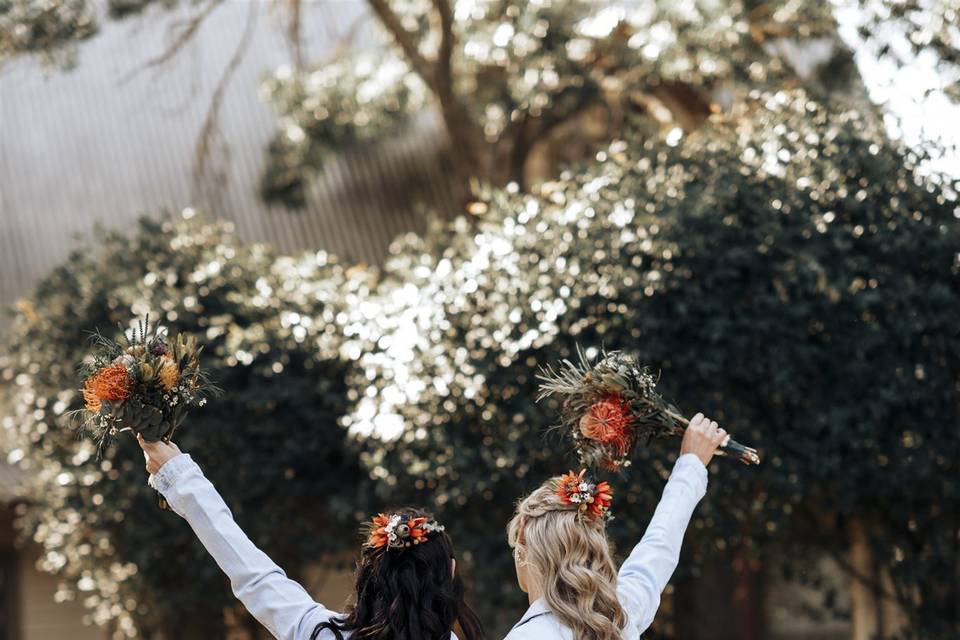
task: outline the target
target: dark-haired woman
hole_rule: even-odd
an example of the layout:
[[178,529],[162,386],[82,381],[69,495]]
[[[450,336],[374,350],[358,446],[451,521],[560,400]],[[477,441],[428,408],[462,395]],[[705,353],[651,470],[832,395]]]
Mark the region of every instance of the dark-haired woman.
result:
[[140,442],[145,454],[150,485],[162,494],[172,510],[185,518],[213,558],[229,578],[233,592],[251,614],[279,640],[451,640],[455,623],[459,626],[464,640],[482,640],[483,634],[478,618],[464,600],[463,585],[457,573],[453,545],[443,528],[424,511],[404,510],[374,517],[368,541],[362,547],[351,605],[345,614],[337,613],[314,601],[302,586],[292,580],[265,554],[254,545],[235,522],[225,502],[194,461],[172,444]]

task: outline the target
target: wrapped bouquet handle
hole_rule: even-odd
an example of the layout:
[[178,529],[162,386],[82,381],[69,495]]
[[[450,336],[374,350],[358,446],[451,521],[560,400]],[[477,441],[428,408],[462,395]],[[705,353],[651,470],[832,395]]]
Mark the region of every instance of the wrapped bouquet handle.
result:
[[[673,404],[665,400],[657,391],[657,378],[634,358],[620,352],[602,352],[597,362],[592,364],[583,349],[578,349],[579,363],[563,360],[557,367],[549,366],[542,369],[538,377],[541,382],[538,401],[551,396],[557,397],[561,402],[559,427],[569,433],[584,464],[612,469],[630,466],[629,456],[636,444],[655,438],[682,435],[689,422]],[[728,436],[718,453],[735,458],[748,465],[758,465],[760,460],[756,449],[742,444]]]
[[[730,456],[736,457],[745,464],[750,465],[756,465],[760,464],[760,459],[757,450],[742,444],[735,440],[728,434],[720,446],[717,455]],[[690,420],[677,413],[671,411],[668,415],[684,426],[677,432],[677,435],[682,435],[683,431],[689,424]]]

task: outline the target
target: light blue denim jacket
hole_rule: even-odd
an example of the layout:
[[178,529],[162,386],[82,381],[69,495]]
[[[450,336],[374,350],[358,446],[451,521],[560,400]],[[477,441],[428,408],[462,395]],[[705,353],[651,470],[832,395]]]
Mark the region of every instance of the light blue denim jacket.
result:
[[[628,622],[623,634],[623,640],[637,640],[652,622],[660,603],[660,597],[678,563],[683,536],[696,506],[706,491],[708,474],[704,465],[695,454],[684,454],[677,460],[659,503],[642,539],[635,547],[620,569],[617,582],[618,597],[628,617]],[[551,613],[544,599],[537,599],[507,636],[506,640],[573,640],[572,631]]]
[[[251,542],[234,520],[229,509],[219,494],[188,454],[180,454],[163,465],[157,474],[150,476],[148,483],[163,495],[172,510],[185,518],[207,550],[230,580],[232,591],[251,614],[278,640],[308,640],[316,625],[340,614],[314,601],[302,586],[289,578],[271,559]],[[332,640],[335,636],[328,630],[324,630],[317,640]]]

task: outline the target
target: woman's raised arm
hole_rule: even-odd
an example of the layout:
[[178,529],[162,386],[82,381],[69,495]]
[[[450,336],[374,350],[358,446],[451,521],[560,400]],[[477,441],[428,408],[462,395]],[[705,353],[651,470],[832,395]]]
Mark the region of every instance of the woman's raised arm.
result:
[[726,432],[699,413],[690,421],[681,444],[681,454],[674,467],[655,512],[642,538],[621,567],[618,576],[617,589],[619,598],[633,625],[637,626],[640,633],[646,630],[652,622],[660,603],[660,596],[677,566],[684,534],[697,504],[705,494],[708,476],[706,466],[726,436]]
[[151,444],[140,439],[147,461],[147,470],[151,473],[149,484],[163,495],[172,510],[184,518],[221,569],[229,578],[233,592],[251,614],[275,637],[281,640],[307,640],[317,624],[338,615],[312,599],[300,584],[288,578],[282,569],[252,543],[235,521],[222,498],[189,455],[181,453],[175,445],[160,442]]

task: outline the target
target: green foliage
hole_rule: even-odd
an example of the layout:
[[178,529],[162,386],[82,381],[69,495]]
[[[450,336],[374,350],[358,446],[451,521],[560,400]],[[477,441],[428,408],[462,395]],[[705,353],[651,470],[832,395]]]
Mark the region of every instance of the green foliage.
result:
[[87,38],[95,32],[96,28],[93,14],[86,0],[0,0],[0,64],[6,58],[24,52],[51,52],[62,47],[66,43]]
[[[352,384],[361,400],[345,421],[355,432],[372,434],[363,457],[388,494],[417,488],[410,499],[434,499],[461,542],[485,560],[479,568],[485,606],[509,618],[516,599],[507,581],[510,560],[492,523],[506,523],[514,497],[572,464],[561,442],[543,441],[542,427],[553,422],[557,406],[536,405],[536,366],[575,356],[575,342],[626,350],[662,369],[661,385],[686,411],[705,410],[762,451],[761,467],[715,466],[714,488],[694,518],[693,566],[714,555],[738,551],[760,558],[773,546],[799,559],[812,549],[842,558],[851,522],[863,524],[909,616],[911,637],[943,638],[957,632],[955,539],[960,531],[958,486],[960,380],[960,313],[958,185],[917,174],[918,157],[876,135],[856,112],[834,112],[802,92],[754,95],[747,117],[718,121],[673,145],[659,139],[639,143],[629,133],[590,164],[530,196],[498,190],[488,194],[489,210],[473,229],[462,221],[455,235],[410,242],[392,261],[376,307],[353,311],[346,348],[361,356]],[[674,453],[673,446],[639,450],[636,463],[618,483],[615,529],[622,547],[640,534]]]
[[[19,54],[37,53],[48,63],[69,66],[73,63],[74,51],[71,46],[97,33],[101,4],[88,0],[0,0],[0,65],[6,59]],[[169,7],[175,5],[178,0],[108,0],[105,4],[110,16],[120,17],[139,12],[149,5],[156,3]]]
[[263,84],[261,91],[280,115],[281,133],[271,141],[269,149],[270,160],[263,181],[263,190],[266,198],[281,198],[292,204],[302,204],[303,171],[305,167],[322,167],[326,159],[338,150],[355,143],[382,137],[396,131],[397,127],[425,105],[426,90],[419,78],[409,72],[405,63],[398,59],[366,53],[324,65],[306,74],[296,74],[287,67],[280,68]]
[[117,333],[116,324],[151,310],[174,333],[181,330],[197,333],[205,347],[200,363],[228,394],[191,414],[189,422],[178,434],[178,442],[205,466],[250,537],[291,570],[301,570],[305,558],[316,561],[353,546],[353,536],[345,536],[368,511],[359,467],[336,420],[347,408],[344,367],[336,356],[336,296],[350,287],[342,269],[321,253],[300,259],[278,258],[268,248],[239,244],[224,225],[190,221],[171,223],[141,222],[132,235],[104,234],[94,248],[78,251],[39,284],[13,326],[0,365],[0,375],[7,389],[5,435],[30,473],[26,497],[30,504],[20,524],[44,550],[40,565],[63,578],[62,596],[80,595],[98,623],[114,620],[122,632],[164,630],[174,637],[215,637],[232,596],[219,570],[180,518],[158,509],[156,495],[146,486],[141,454],[132,438],[122,438],[99,460],[92,441],[81,438],[66,413],[83,405],[75,365],[88,351],[88,332]]

